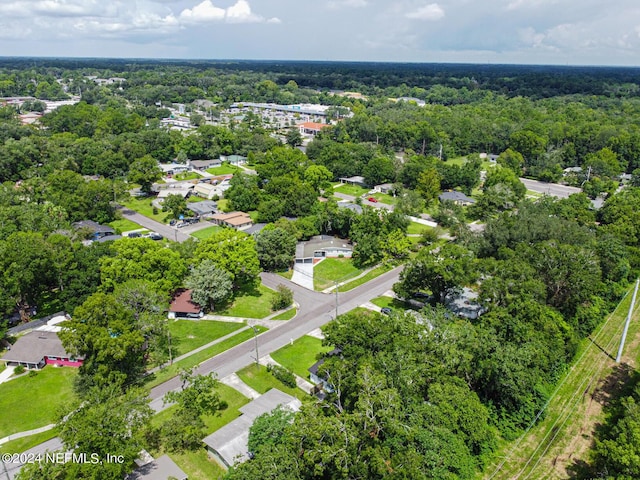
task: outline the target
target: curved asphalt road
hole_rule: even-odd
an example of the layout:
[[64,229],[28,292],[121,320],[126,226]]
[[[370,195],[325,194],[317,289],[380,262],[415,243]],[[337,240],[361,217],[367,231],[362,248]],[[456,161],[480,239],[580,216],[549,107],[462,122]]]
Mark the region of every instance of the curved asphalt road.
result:
[[[284,322],[280,326],[258,335],[258,353],[260,357],[271,353],[330,321],[335,317],[336,307],[336,294],[324,294],[307,290],[275,274],[262,273],[262,284],[274,289],[281,283],[293,290],[295,300],[299,306],[298,313],[294,319]],[[218,378],[222,378],[241,369],[255,361],[255,340],[251,339],[204,362],[195,370],[196,374],[216,373]],[[348,292],[338,294],[339,314],[344,313],[382,294],[391,288],[398,280],[399,273],[402,267],[398,267]],[[168,392],[181,387],[181,380],[176,377],[152,389],[150,393],[150,405],[155,411],[163,410],[163,396]]]

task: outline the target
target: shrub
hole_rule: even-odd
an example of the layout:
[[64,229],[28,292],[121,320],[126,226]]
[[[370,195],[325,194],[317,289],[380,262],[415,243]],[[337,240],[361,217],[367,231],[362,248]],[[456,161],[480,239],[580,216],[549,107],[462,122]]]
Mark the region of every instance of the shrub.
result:
[[267,369],[274,377],[280,381],[286,386],[293,388],[297,388],[296,379],[294,374],[282,366],[267,364]]
[[32,377],[36,377],[38,373],[34,370],[30,370],[28,374],[28,376],[34,378]]
[[293,302],[293,291],[284,285],[280,284],[277,288],[276,294],[274,296],[271,301],[271,308],[273,312],[279,310],[289,307]]
[[20,365],[14,368],[14,374],[17,375],[24,373],[25,369],[25,367],[21,365]]

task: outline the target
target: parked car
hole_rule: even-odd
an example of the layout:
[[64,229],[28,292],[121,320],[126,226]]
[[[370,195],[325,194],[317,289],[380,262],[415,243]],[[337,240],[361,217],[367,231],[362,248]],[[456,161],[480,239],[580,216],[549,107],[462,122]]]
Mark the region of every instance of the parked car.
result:
[[141,233],[137,232],[132,232],[127,235],[129,239],[130,238],[138,238],[142,236]]
[[392,309],[388,307],[385,307],[381,309],[381,313],[385,315],[390,315],[392,313]]
[[161,234],[154,232],[152,232],[148,234],[148,238],[152,239],[153,240],[161,240],[164,238]]
[[367,200],[370,202],[375,203],[379,202],[377,201],[379,200],[374,197],[368,197]]

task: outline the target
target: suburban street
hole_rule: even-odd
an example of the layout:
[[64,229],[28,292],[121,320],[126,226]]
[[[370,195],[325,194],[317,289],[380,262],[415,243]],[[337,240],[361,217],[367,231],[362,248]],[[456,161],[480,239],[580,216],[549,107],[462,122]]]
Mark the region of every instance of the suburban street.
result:
[[191,238],[188,234],[182,232],[178,229],[161,223],[144,216],[130,209],[123,208],[121,211],[124,217],[146,228],[162,235],[166,238],[174,241],[183,242]]
[[563,185],[552,183],[547,183],[524,178],[520,178],[520,181],[525,185],[527,189],[542,194],[544,194],[560,198],[566,198],[573,194],[582,192],[580,188]]
[[[285,323],[258,336],[258,355],[261,357],[282,347],[327,323],[335,317],[336,305],[336,295],[310,291],[274,274],[262,273],[262,281],[267,287],[275,289],[279,284],[283,284],[294,291],[294,299],[299,305],[298,315]],[[251,339],[204,362],[195,370],[196,374],[216,373],[218,378],[222,378],[241,369],[255,361],[255,341]],[[338,294],[338,313],[342,314],[388,291],[397,282],[402,266],[390,271],[348,292]],[[163,408],[162,397],[168,392],[181,386],[180,378],[174,378],[152,389],[150,395],[152,408],[160,412]]]

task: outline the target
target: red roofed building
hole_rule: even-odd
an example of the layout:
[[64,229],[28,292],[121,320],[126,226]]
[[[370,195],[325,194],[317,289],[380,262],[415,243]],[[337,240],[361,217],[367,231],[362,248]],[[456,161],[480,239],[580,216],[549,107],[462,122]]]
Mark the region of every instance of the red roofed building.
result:
[[184,318],[200,318],[204,315],[202,307],[192,301],[191,296],[191,290],[178,290],[175,295],[170,305],[168,317],[171,319]]
[[324,128],[330,127],[332,125],[313,122],[306,122],[298,125],[300,134],[306,134],[315,135],[321,131]]

